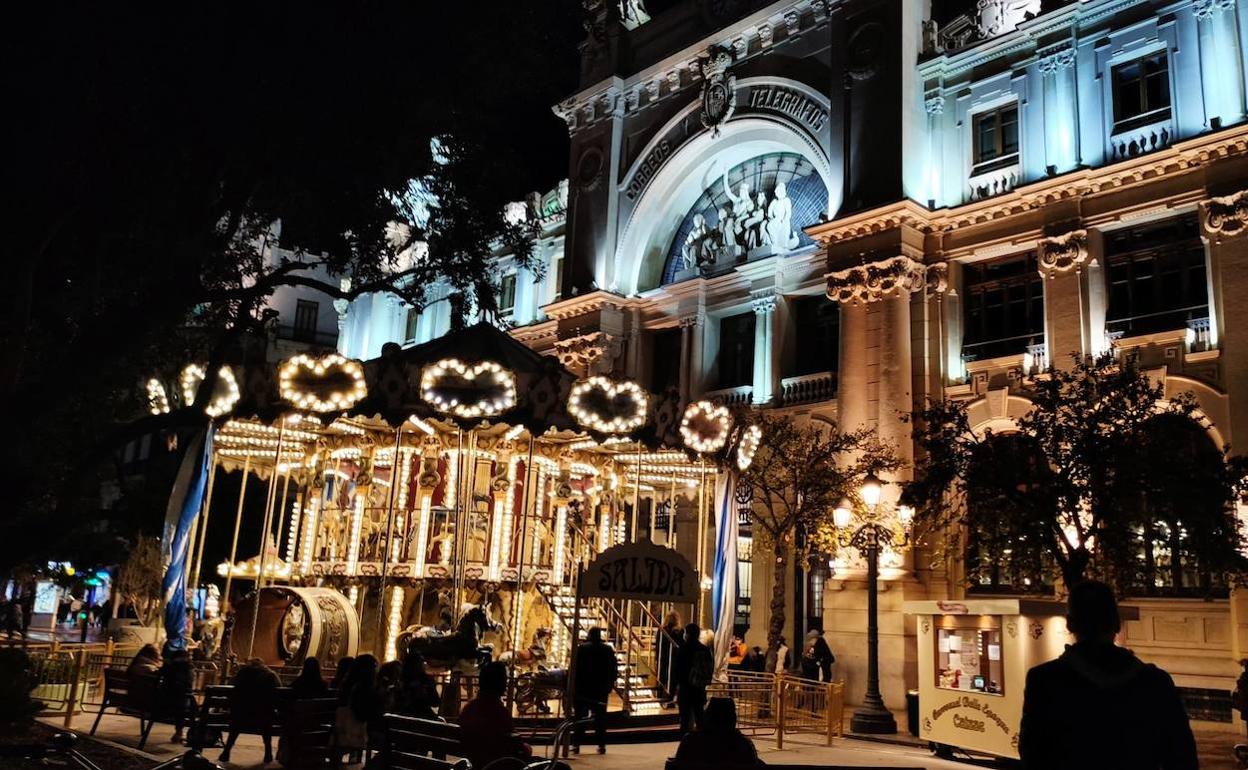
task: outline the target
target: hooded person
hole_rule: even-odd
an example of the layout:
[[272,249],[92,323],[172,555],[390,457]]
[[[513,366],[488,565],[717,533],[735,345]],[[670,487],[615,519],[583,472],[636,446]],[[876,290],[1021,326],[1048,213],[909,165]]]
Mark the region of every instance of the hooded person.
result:
[[1112,590],[1103,583],[1090,581],[1075,586],[1069,595],[1067,625],[1075,640],[1058,659],[1033,667],[1027,675],[1018,748],[1024,769],[1031,770],[1088,770],[1108,768],[1130,768],[1134,770],[1195,770],[1199,766],[1194,738],[1182,703],[1171,677],[1155,665],[1142,663],[1131,651],[1113,644],[1122,624]]

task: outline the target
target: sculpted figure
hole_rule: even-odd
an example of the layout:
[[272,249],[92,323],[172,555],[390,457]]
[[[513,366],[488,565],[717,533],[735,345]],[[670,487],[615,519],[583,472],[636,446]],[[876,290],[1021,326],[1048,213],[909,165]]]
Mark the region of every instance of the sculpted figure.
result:
[[748,250],[768,243],[765,227],[767,203],[765,194],[761,190],[757,195],[756,201],[749,214],[742,222],[742,228],[744,236],[744,246]]
[[719,237],[719,249],[721,254],[728,259],[734,258],[740,254],[741,250],[738,240],[740,225],[731,204],[720,208],[718,212],[719,224],[717,229]]
[[682,247],[682,257],[684,269],[688,270],[694,268],[703,262],[708,232],[703,215],[699,213],[694,215],[693,226],[688,234]]
[[[749,243],[750,235],[747,224],[755,214],[755,206],[750,194],[750,187],[749,182],[744,180],[740,182],[737,194],[734,195],[727,181],[727,173],[725,172],[722,181],[725,194],[731,202],[736,232],[733,238],[737,245],[749,250],[754,244]],[[760,216],[762,212],[757,212]]]
[[787,195],[787,190],[784,182],[778,182],[775,187],[773,199],[767,209],[767,221],[765,227],[766,241],[772,245],[777,251],[787,251],[796,247],[799,241],[792,228],[792,201]]

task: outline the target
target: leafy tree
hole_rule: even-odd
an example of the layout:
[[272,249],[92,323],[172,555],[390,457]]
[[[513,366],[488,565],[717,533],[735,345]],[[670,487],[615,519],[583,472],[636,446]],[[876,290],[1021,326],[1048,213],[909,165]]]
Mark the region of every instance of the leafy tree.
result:
[[[1018,433],[973,432],[964,402],[946,401],[932,404],[914,415],[915,437],[921,453],[909,491],[919,505],[918,526],[940,555],[957,555],[963,547],[971,548],[967,576],[974,582],[1006,566],[1015,578],[1034,585],[1050,581],[1055,571],[1070,586],[1091,575],[1112,581],[1124,592],[1140,589],[1136,579],[1159,532],[1165,531],[1176,571],[1181,561],[1199,562],[1204,587],[1244,569],[1232,507],[1245,466],[1239,458],[1224,459],[1199,428],[1196,402],[1190,394],[1167,399],[1162,384],[1151,381],[1132,359],[1106,356],[1075,359],[1070,369],[1051,369],[1035,379],[1027,393],[1034,407],[1017,421]],[[1172,459],[1181,453],[1185,459],[1177,466]]]
[[132,603],[143,626],[154,626],[159,618],[162,594],[162,582],[164,567],[159,538],[140,535],[119,571],[113,588],[120,599],[119,608]]
[[[9,440],[1,464],[12,511],[0,532],[0,570],[53,546],[42,517],[80,523],[97,510],[99,482],[113,471],[103,461],[124,442],[156,431],[203,424],[202,410],[193,408],[135,421],[143,379],[163,366],[197,360],[209,363],[200,395],[211,393],[219,363],[256,354],[263,348],[267,299],[282,286],[311,286],[338,300],[386,289],[420,307],[435,279],[451,285],[460,312],[493,308],[495,287],[488,259],[500,245],[526,260],[530,233],[502,218],[504,203],[553,184],[566,170],[566,130],[548,107],[574,88],[578,15],[572,0],[510,5],[501,13],[462,3],[411,3],[370,6],[270,3],[255,5],[42,7],[10,52],[31,65],[13,73],[14,153],[8,188],[14,193],[10,275],[4,286],[0,391],[12,405],[8,419]],[[293,258],[273,260],[269,246],[293,249]],[[350,289],[329,276],[351,278]]]
[[[755,419],[762,431],[759,447],[751,465],[740,474],[739,484],[752,494],[753,521],[766,544],[770,545],[774,569],[768,636],[769,647],[776,650],[786,622],[785,579],[787,566],[793,553],[800,557],[808,553],[834,550],[835,534],[832,512],[842,498],[856,498],[860,482],[867,473],[895,470],[900,465],[893,452],[881,444],[868,429],[843,434],[823,422],[800,422],[791,416],[774,416],[762,413]],[[796,536],[799,530],[806,534],[800,543]]]

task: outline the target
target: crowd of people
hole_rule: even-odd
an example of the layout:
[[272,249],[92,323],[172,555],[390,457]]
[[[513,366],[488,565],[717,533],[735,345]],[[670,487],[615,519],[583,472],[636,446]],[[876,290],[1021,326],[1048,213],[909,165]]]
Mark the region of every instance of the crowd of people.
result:
[[[1067,625],[1075,640],[1058,659],[1036,666],[1027,674],[1019,748],[1025,768],[1096,768],[1114,766],[1184,770],[1197,768],[1195,741],[1179,694],[1169,675],[1114,643],[1122,625],[1115,598],[1106,585],[1090,581],[1076,586],[1069,595]],[[380,664],[372,654],[340,659],[328,683],[317,658],[308,658],[290,687],[295,699],[335,697],[337,705],[332,745],[339,761],[358,762],[368,750],[384,745],[385,714],[395,713],[428,719],[440,718],[442,697],[420,654],[413,649],[402,660]],[[680,619],[670,616],[659,631],[666,643],[655,649],[663,694],[678,705],[682,738],[675,758],[678,763],[750,765],[761,763],[751,740],[738,729],[735,703],[729,698],[707,698],[715,670],[714,657],[698,624],[687,624],[675,638]],[[506,665],[495,661],[480,668],[476,696],[458,714],[468,761],[480,768],[502,757],[531,758],[533,750],[516,735],[511,709],[507,704],[508,674]],[[578,648],[571,692],[576,722],[573,745],[578,754],[588,725],[592,723],[599,752],[606,752],[607,704],[620,676],[616,654],[597,627]],[[231,722],[220,759],[227,762],[240,732],[261,732],[267,763],[273,759],[271,736],[253,727],[273,724],[280,680],[260,659],[251,659],[233,677]],[[159,650],[146,644],[128,665],[130,678],[152,678],[161,710],[190,719],[194,707],[190,658],[184,650]],[[830,682],[835,658],[821,634],[812,632],[805,638],[797,669],[805,677]],[[786,671],[792,662],[783,643],[768,652],[735,644],[732,665],[746,671]],[[173,741],[184,740],[184,719],[177,718]]]

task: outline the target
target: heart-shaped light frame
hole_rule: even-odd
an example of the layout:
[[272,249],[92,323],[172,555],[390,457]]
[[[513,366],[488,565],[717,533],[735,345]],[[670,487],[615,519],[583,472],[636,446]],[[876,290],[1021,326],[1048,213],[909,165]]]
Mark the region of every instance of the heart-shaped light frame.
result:
[[[511,409],[516,405],[517,387],[514,374],[494,361],[482,361],[475,364],[466,364],[458,359],[448,358],[427,366],[421,371],[421,398],[431,405],[435,410],[467,419],[496,416]],[[441,389],[442,383],[449,378],[455,378],[466,384],[475,384],[486,376],[491,377],[499,393],[481,398],[471,403],[462,401],[460,397]]]
[[[320,412],[343,411],[356,404],[368,394],[362,365],[357,361],[334,353],[317,358],[302,353],[284,361],[279,368],[279,390],[281,397],[299,409]],[[327,392],[325,382],[330,377],[346,380],[345,387],[339,386]]]
[[[629,433],[644,424],[649,406],[649,397],[637,383],[630,381],[615,381],[603,376],[594,376],[577,382],[572,386],[567,403],[568,411],[579,424],[591,430],[609,434]],[[614,406],[618,398],[624,397],[628,402],[621,414],[603,414],[601,409],[592,403],[596,396],[605,399],[610,406]]]
[[169,413],[171,409],[167,393],[163,383],[158,379],[152,378],[147,381],[146,388],[149,408],[152,415],[157,415]]
[[680,427],[680,433],[687,447],[699,453],[709,453],[717,451],[725,445],[731,429],[731,419],[727,407],[703,400],[689,404],[685,410]]
[[[222,366],[219,371],[217,390],[213,395],[212,401],[207,405],[205,412],[211,417],[217,417],[228,413],[238,401],[240,397],[240,390],[232,369],[228,366]],[[192,363],[184,367],[181,373],[180,380],[184,402],[188,406],[193,405],[196,393],[206,374],[205,368],[198,364]]]
[[739,470],[744,471],[749,468],[761,443],[762,431],[760,426],[751,424],[743,430],[736,452],[736,463]]

